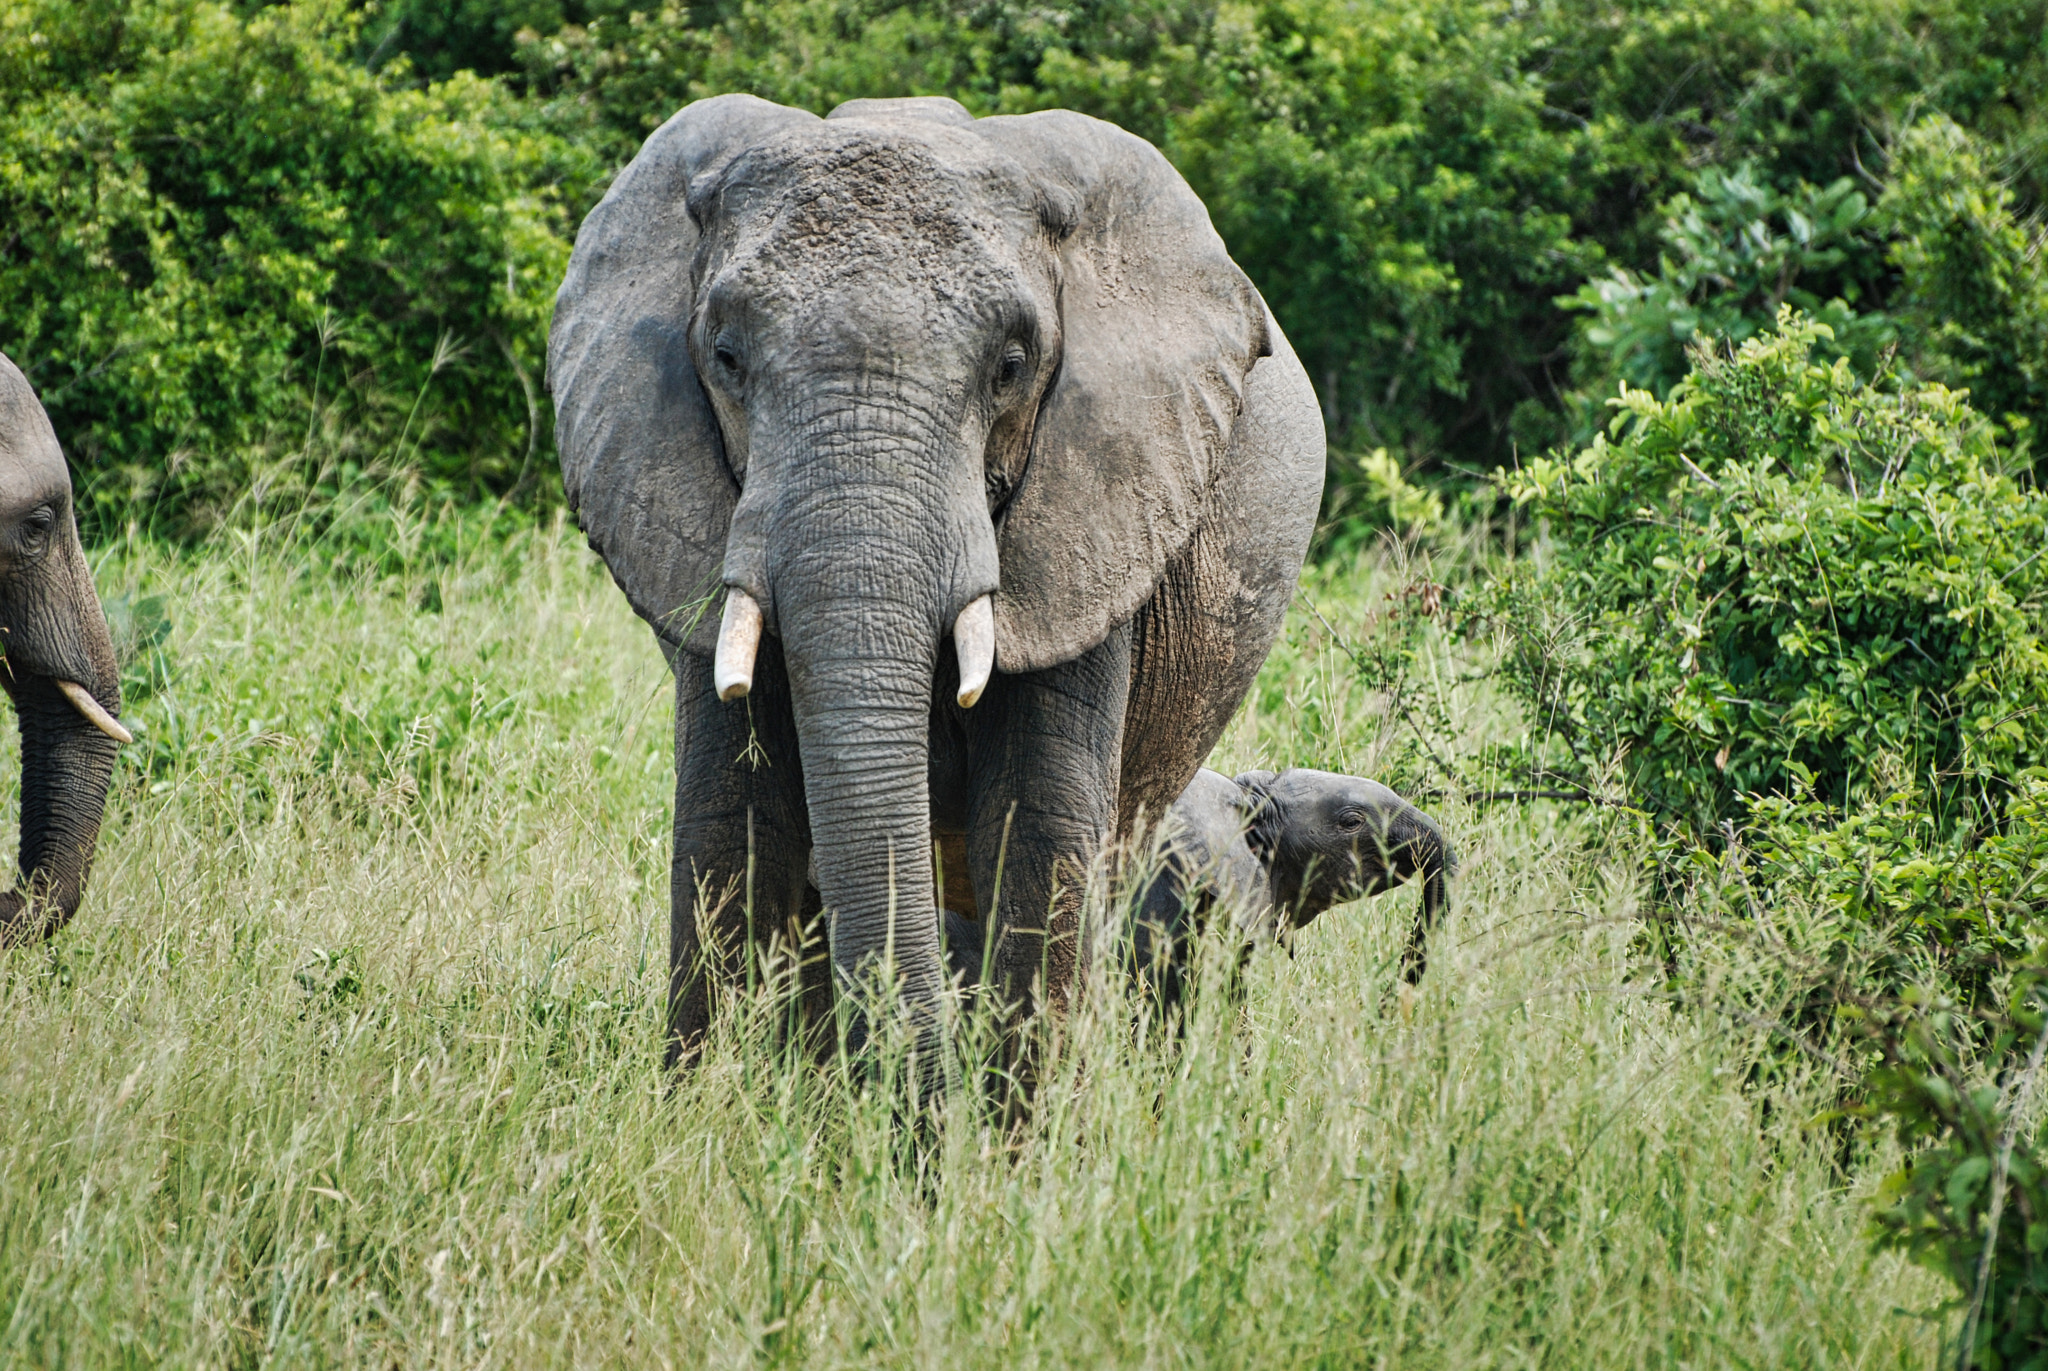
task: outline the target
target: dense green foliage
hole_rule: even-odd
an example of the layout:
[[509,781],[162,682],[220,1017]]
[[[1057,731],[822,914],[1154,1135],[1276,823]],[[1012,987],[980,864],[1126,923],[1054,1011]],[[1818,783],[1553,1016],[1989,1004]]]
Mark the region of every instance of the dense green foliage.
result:
[[2011,472],[2024,461],[1955,390],[1887,372],[1869,381],[1843,356],[1820,360],[1829,327],[1785,310],[1776,326],[1731,349],[1695,348],[1689,373],[1664,398],[1623,387],[1608,429],[1575,454],[1534,462],[1500,481],[1517,506],[1548,525],[1541,556],[1506,567],[1461,606],[1469,624],[1497,629],[1506,684],[1534,726],[1520,764],[1590,790],[1612,785],[1659,829],[1667,964],[1677,971],[1708,946],[1732,942],[1757,948],[1774,971],[1744,1012],[1774,1021],[1806,1051],[1880,1057],[1865,1086],[1866,1112],[1890,1120],[1914,1153],[1880,1195],[1878,1233],[1956,1281],[1978,1366],[2038,1365],[2048,1216],[2030,1115],[1999,1088],[2034,1076],[2041,1019],[2031,1000],[2048,914],[2048,750],[2041,717],[2048,706],[2048,498]]
[[1478,471],[1590,432],[1617,377],[1661,392],[1677,380],[1693,328],[1746,337],[1789,302],[1825,320],[1865,372],[1888,347],[1911,375],[1972,387],[1983,413],[2037,417],[2048,372],[2041,265],[2028,217],[2040,203],[2043,0],[1700,0],[1682,5],[1584,0],[1102,0],[1054,6],[914,0],[727,0],[635,7],[613,0],[294,0],[10,0],[0,11],[0,93],[8,154],[0,180],[0,342],[55,399],[62,429],[97,482],[206,514],[284,455],[326,394],[367,418],[350,426],[361,463],[409,466],[470,492],[503,491],[548,456],[538,363],[547,302],[576,218],[652,127],[690,98],[741,89],[821,110],[852,96],[949,93],[980,113],[1067,105],[1113,119],[1158,142],[1188,175],[1308,362],[1331,424],[1334,512],[1369,520],[1385,509],[1362,459],[1383,448],[1400,472]]
[[2023,446],[2048,412],[2048,275],[2039,228],[2018,218],[2011,188],[1991,173],[1982,144],[1945,116],[1931,116],[1912,126],[1892,147],[1890,180],[1875,204],[1846,176],[1822,189],[1804,183],[1784,194],[1758,181],[1751,163],[1727,174],[1710,168],[1700,173],[1694,195],[1680,193],[1665,206],[1664,253],[1653,276],[1616,268],[1559,303],[1592,315],[1580,339],[1590,361],[1628,383],[1663,394],[1685,377],[1687,349],[1698,336],[1738,342],[1768,327],[1778,310],[1790,305],[1829,327],[1817,341],[1830,356],[1847,356],[1864,375],[1882,367],[1968,389],[1974,408],[2002,421]]
[[[2048,1366],[2048,1156],[2027,1133],[2048,1041],[2048,1017],[2039,994],[2045,968],[2037,958],[2022,968],[2007,1004],[1982,1017],[1961,1014],[1955,1004],[1921,997],[1876,1015],[1869,1025],[1884,1051],[1884,1063],[1872,1073],[1868,1111],[1892,1119],[1900,1141],[1913,1150],[1879,1188],[1874,1218],[1881,1245],[1904,1250],[1951,1281],[1957,1293],[1959,1364],[1991,1371],[2035,1371]],[[2004,1070],[1987,1073],[1974,1064],[1983,1059]]]
[[[1833,966],[1876,929],[1892,952],[1935,952],[1977,977],[1990,956],[2026,949],[2048,900],[2031,875],[2048,842],[2041,806],[2048,672],[2042,611],[2048,600],[2048,498],[2013,478],[1992,426],[1941,384],[1859,379],[1848,359],[1815,360],[1826,326],[1787,313],[1778,328],[1725,353],[1702,350],[1667,400],[1625,389],[1609,430],[1574,456],[1535,462],[1503,479],[1504,489],[1551,532],[1546,558],[1509,567],[1466,605],[1467,613],[1506,632],[1506,681],[1539,726],[1523,764],[1592,789],[1614,776],[1628,798],[1681,846],[1743,844],[1771,901],[1799,903],[1835,921],[1820,943]],[[1896,985],[1910,973],[1896,961],[1885,979]]]
[[1653,814],[1706,834],[1743,811],[1745,796],[1803,791],[1836,806],[1858,807],[1901,785],[1924,788],[1933,819],[1947,832],[1998,813],[2018,778],[2048,761],[2036,715],[2048,705],[2048,663],[2039,611],[2048,592],[2048,499],[2012,479],[1989,424],[1940,384],[1871,384],[1844,359],[1824,364],[1810,356],[1826,327],[1788,315],[1782,327],[1727,354],[1699,352],[1693,373],[1664,400],[1635,389],[1620,396],[1611,428],[1574,456],[1534,461],[1504,480],[1511,496],[1550,525],[1554,552],[1541,570],[1525,564],[1497,587],[1527,659],[1517,675],[1533,717],[1548,719],[1581,778],[1619,756],[1631,796]]
[[332,5],[263,10],[247,22],[208,0],[70,0],[5,8],[0,40],[0,341],[37,387],[100,512],[115,521],[170,510],[175,528],[302,470],[313,437],[347,434],[333,460],[408,465],[467,489],[504,488],[545,458],[548,416],[541,392],[545,322],[566,256],[565,234],[596,165],[496,85],[466,76],[425,90],[397,88],[343,59],[334,45],[347,28]]

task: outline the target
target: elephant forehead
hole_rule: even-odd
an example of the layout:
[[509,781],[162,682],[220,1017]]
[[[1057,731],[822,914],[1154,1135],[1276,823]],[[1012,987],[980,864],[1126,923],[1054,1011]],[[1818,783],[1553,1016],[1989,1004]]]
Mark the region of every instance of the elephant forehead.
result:
[[882,275],[897,281],[926,281],[967,290],[993,285],[1016,260],[1019,248],[1038,228],[1035,189],[1021,166],[978,139],[944,127],[908,128],[852,122],[807,126],[782,134],[737,160],[728,173],[724,201],[735,213],[733,247],[751,274],[771,266],[781,287],[803,290],[827,281]]
[[1405,803],[1394,792],[1380,783],[1364,778],[1308,768],[1297,768],[1281,773],[1269,788],[1284,803],[1343,805],[1366,805],[1376,808],[1396,807]]
[[9,359],[0,354],[0,510],[45,499],[68,488],[68,472],[55,433],[46,414],[25,377]]

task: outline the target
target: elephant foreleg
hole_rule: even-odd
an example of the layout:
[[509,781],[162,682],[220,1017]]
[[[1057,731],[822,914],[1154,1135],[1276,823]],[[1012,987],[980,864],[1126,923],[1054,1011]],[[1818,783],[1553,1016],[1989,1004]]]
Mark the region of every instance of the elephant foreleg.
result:
[[995,990],[1013,1010],[1012,1027],[1021,1026],[1043,1003],[1059,1014],[1070,1008],[1080,990],[1079,978],[1087,955],[1080,918],[1088,868],[1116,824],[1123,725],[1129,678],[1129,632],[1125,627],[1078,659],[1046,671],[998,677],[967,721],[970,781],[967,857],[986,935],[996,939],[989,961]]
[[[686,653],[677,660],[676,789],[671,895],[671,953],[666,1061],[670,1067],[694,1060],[708,1031],[720,986],[744,984],[749,967],[760,965],[752,949],[781,940],[793,957],[822,956],[823,934],[816,926],[817,902],[806,877],[810,843],[798,757],[780,646],[770,638],[758,653],[752,692],[742,700],[722,703],[715,695],[710,660]],[[829,979],[806,966],[802,975],[804,1015],[815,1024],[829,1014]]]

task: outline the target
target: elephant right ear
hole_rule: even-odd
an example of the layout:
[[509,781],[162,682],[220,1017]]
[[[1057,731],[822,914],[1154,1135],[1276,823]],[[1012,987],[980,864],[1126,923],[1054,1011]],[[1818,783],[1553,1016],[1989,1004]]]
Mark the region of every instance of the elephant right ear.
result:
[[687,349],[699,231],[685,200],[691,182],[782,127],[816,120],[816,116],[746,95],[725,95],[688,105],[654,132],[582,224],[557,300],[549,339],[548,384],[556,405],[556,440],[569,506],[633,607],[669,645],[709,653],[714,647],[723,558],[738,487],[727,464],[717,423]]

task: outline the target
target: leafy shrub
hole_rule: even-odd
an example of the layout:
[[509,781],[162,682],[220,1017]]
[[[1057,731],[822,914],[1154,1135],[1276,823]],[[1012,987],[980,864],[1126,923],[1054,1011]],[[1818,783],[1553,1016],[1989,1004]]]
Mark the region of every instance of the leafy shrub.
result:
[[1599,356],[1598,378],[1617,378],[1661,396],[1687,374],[1687,349],[1698,334],[1738,343],[1766,328],[1786,304],[1830,328],[1828,343],[1868,371],[1893,331],[1884,315],[1857,316],[1852,305],[1871,288],[1865,277],[1883,267],[1883,253],[1868,200],[1847,177],[1820,189],[1803,183],[1784,193],[1762,182],[1753,163],[1729,172],[1704,168],[1690,193],[1681,193],[1664,206],[1663,254],[1653,275],[1617,267],[1557,303],[1591,316],[1580,339]]
[[[1609,430],[1576,454],[1538,461],[1501,484],[1549,529],[1543,553],[1473,595],[1460,614],[1498,629],[1507,646],[1504,679],[1539,730],[1524,762],[1591,783],[1611,777],[1662,831],[1660,885],[1672,921],[1655,931],[1670,968],[1726,1012],[1850,1068],[1878,1057],[1854,1113],[1892,1125],[1910,1153],[1875,1201],[1874,1233],[1955,1283],[1965,1366],[2048,1366],[2048,1172],[2026,1126],[2046,1021],[2033,1001],[2048,905],[2047,659],[2040,632],[2048,595],[2048,497],[2012,478],[1994,426],[1942,384],[1859,377],[1847,359],[1815,360],[1828,327],[1786,310],[1771,329],[1728,351],[1694,348],[1690,373],[1664,399],[1622,385]],[[1732,946],[1763,954],[1763,976],[1717,987],[1710,980]],[[1768,1075],[1783,1063],[1768,1049],[1755,1068]]]
[[1974,408],[2005,423],[2021,444],[2048,414],[2048,281],[2041,231],[2018,218],[2012,188],[1997,175],[1985,145],[1946,116],[1932,114],[1910,127],[1886,152],[1890,180],[1875,207],[1844,177],[1822,190],[1803,183],[1784,193],[1761,181],[1751,164],[1730,175],[1709,167],[1664,207],[1664,254],[1654,274],[1617,267],[1557,303],[1588,316],[1579,333],[1582,380],[1606,390],[1619,379],[1662,396],[1685,375],[1684,349],[1698,336],[1738,342],[1763,330],[1787,303],[1830,328],[1821,350],[1849,358],[1866,374],[1895,349],[1905,374],[1969,389]]
[[[1986,830],[1959,835],[1943,832],[1927,806],[1925,791],[1911,785],[1848,810],[1804,797],[1752,796],[1744,822],[1728,821],[1714,846],[1682,833],[1668,834],[1661,853],[1670,922],[1656,929],[1656,941],[1689,983],[1714,984],[1721,1006],[1739,1002],[1747,1021],[1772,1024],[1805,1046],[1856,1052],[1839,1041],[1841,1012],[1926,986],[1969,1006],[1983,1003],[2007,968],[2029,957],[2041,940],[2048,895],[2037,875],[2048,861],[2048,782],[2029,777]],[[1731,977],[1731,958],[1752,973]]]
[[1786,313],[1775,330],[1725,354],[1696,351],[1693,373],[1665,399],[1624,387],[1610,429],[1577,454],[1537,461],[1503,479],[1508,495],[1550,526],[1548,561],[1513,569],[1472,606],[1510,631],[1510,685],[1551,732],[1538,746],[1545,764],[1590,779],[1617,757],[1631,797],[1655,818],[1704,836],[1748,812],[1752,795],[1804,793],[1846,811],[1920,785],[1936,831],[1948,837],[1997,820],[2020,778],[2047,763],[2037,715],[2048,702],[2048,657],[2041,640],[2041,606],[2048,591],[2048,499],[2011,478],[1993,427],[1946,387],[1864,382],[1843,359],[1824,365],[1811,358],[1826,326]]
[[546,319],[566,256],[569,214],[597,168],[495,85],[465,77],[422,90],[403,89],[339,58],[353,25],[332,2],[263,9],[246,19],[210,0],[39,0],[10,10],[0,44],[0,345],[35,382],[95,501],[115,518],[150,512],[173,528],[212,516],[265,479],[265,467],[323,434],[347,434],[355,461],[417,466],[428,478],[472,492],[510,487],[540,452],[549,418],[540,386]]
[[1984,146],[1952,121],[1936,115],[1920,122],[1902,139],[1883,209],[1895,229],[1889,256],[1902,277],[1896,308],[1910,329],[1914,364],[1924,374],[1970,389],[1973,406],[2025,434],[2048,422],[2048,262],[2042,253],[2048,242],[2039,225],[2020,219],[2011,187],[1995,175]]

